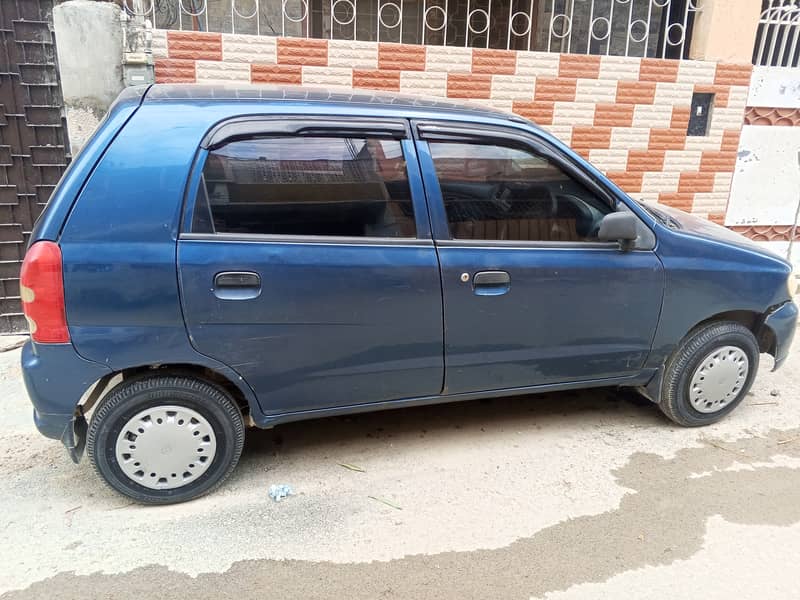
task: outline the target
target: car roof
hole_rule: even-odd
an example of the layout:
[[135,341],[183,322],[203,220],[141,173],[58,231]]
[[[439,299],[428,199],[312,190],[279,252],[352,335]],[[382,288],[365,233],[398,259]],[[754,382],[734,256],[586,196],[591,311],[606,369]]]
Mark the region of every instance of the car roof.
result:
[[457,114],[466,117],[482,117],[512,121],[520,123],[530,124],[530,122],[514,114],[491,108],[430,98],[424,98],[407,95],[378,92],[342,90],[295,86],[247,85],[162,84],[153,84],[146,92],[143,103],[171,101],[190,104],[196,102],[207,102],[264,101],[284,104],[291,103],[308,107],[309,103],[318,104],[320,108],[367,106],[373,108],[385,108],[388,114],[398,113],[401,117],[404,110],[427,111],[433,116],[438,113]]

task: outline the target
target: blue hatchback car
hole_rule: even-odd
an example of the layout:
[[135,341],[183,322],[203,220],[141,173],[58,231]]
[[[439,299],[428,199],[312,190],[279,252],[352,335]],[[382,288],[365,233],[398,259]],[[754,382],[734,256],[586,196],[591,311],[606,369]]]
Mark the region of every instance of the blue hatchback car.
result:
[[21,275],[21,295],[33,338],[23,349],[22,364],[37,427],[44,435],[61,440],[77,463],[85,448],[98,473],[116,490],[140,502],[162,504],[192,499],[218,486],[234,469],[242,450],[245,426],[267,427],[298,419],[496,396],[599,386],[628,386],[640,390],[678,424],[695,427],[717,421],[739,405],[756,375],[760,353],[770,353],[778,366],[787,355],[799,312],[792,300],[790,265],[730,231],[679,211],[637,203],[576,154],[531,122],[504,113],[410,98],[275,88],[154,85],[125,91],[62,180],[33,231]]

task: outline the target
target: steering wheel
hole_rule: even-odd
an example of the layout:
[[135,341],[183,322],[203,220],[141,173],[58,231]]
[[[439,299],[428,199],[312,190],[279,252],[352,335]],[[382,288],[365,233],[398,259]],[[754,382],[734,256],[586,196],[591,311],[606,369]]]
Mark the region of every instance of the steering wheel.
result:
[[501,209],[505,214],[509,209],[511,207],[511,203],[507,200],[513,191],[503,182],[500,182],[493,185],[488,196],[493,205]]
[[595,222],[594,214],[584,201],[577,197],[569,194],[563,194],[558,197],[563,208],[569,207],[568,209],[571,214],[569,216],[575,218],[575,223],[576,233],[585,238],[594,238],[599,230],[599,222]]

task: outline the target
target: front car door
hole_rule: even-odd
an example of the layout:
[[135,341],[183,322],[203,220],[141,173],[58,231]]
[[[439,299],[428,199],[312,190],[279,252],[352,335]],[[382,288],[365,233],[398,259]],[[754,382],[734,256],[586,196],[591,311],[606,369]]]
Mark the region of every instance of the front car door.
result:
[[195,349],[231,366],[252,386],[266,415],[439,394],[443,382],[442,312],[439,270],[412,140],[405,120],[311,120],[307,119],[239,120],[223,126],[205,141],[189,189],[190,204],[178,245],[179,274],[186,324]]
[[655,239],[642,222],[645,249],[622,249],[618,243],[599,243],[597,233],[601,217],[614,210],[628,210],[625,204],[580,171],[578,163],[532,134],[516,129],[417,123],[418,153],[429,200],[442,274],[445,322],[446,394],[575,382],[594,382],[637,376],[649,351],[660,311],[664,282],[662,265],[652,249]]

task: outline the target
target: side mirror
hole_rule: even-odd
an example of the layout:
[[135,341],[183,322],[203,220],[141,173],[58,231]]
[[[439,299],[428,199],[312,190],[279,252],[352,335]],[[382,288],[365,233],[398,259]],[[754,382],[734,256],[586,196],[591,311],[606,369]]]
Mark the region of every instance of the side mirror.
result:
[[635,240],[638,236],[637,227],[637,218],[631,212],[614,212],[604,216],[600,223],[598,234],[599,241],[618,241],[624,244]]

